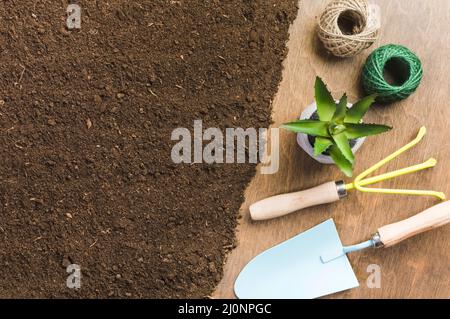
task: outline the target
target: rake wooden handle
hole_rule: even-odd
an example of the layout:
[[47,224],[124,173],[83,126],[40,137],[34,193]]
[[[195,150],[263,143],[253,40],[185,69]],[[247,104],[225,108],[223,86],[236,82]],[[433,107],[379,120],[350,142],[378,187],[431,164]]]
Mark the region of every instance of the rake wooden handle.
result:
[[421,233],[450,223],[450,201],[445,202],[430,208],[412,217],[399,222],[384,226],[378,229],[378,233],[381,241],[384,245],[384,247],[390,247],[408,238]]
[[257,221],[266,220],[283,216],[289,214],[307,207],[334,202],[340,199],[338,192],[337,187],[335,182],[329,182],[313,188],[293,193],[280,195],[268,198],[255,203],[250,206],[250,214],[252,219]]

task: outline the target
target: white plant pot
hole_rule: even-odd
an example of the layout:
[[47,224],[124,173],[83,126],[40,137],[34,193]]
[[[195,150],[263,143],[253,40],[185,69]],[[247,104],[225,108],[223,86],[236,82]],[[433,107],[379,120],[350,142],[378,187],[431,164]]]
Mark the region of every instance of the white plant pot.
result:
[[[297,142],[299,145],[307,154],[318,162],[324,164],[329,164],[327,165],[335,164],[332,158],[329,156],[321,154],[317,156],[314,153],[314,148],[309,141],[307,134],[299,133],[297,135]],[[300,120],[305,120],[309,119],[314,113],[317,109],[316,103],[314,102],[305,109],[300,116]],[[356,144],[351,148],[354,154],[357,152],[364,142],[366,138],[358,138]],[[350,103],[347,104],[348,108],[351,108],[353,105]]]

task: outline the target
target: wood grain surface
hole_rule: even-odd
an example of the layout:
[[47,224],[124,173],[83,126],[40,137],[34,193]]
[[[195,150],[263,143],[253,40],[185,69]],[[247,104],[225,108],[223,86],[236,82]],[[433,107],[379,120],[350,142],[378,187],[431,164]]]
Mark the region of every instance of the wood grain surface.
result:
[[[357,57],[344,60],[327,56],[317,39],[316,32],[317,21],[328,0],[305,0],[300,2],[298,16],[290,30],[289,53],[284,65],[283,79],[273,103],[274,127],[297,118],[304,108],[314,100],[313,85],[316,74],[321,76],[337,98],[344,92],[348,92],[351,103],[363,95],[360,88],[360,73],[366,57],[377,47],[390,43],[405,45],[417,53],[423,62],[424,79],[417,92],[407,100],[387,106],[373,106],[364,121],[391,125],[395,128],[389,133],[369,138],[357,153],[355,173],[359,173],[414,138],[420,127],[425,124],[429,132],[419,145],[381,169],[380,173],[418,163],[434,156],[439,162],[435,168],[380,184],[390,188],[419,188],[440,190],[450,195],[450,144],[450,92],[449,88],[450,60],[450,0],[379,0],[374,2],[381,7],[382,19],[382,30],[378,41],[370,48]],[[348,198],[337,203],[311,208],[272,221],[254,222],[250,220],[248,208],[251,203],[269,196],[308,188],[332,180],[342,179],[343,175],[336,167],[317,164],[296,145],[295,134],[280,131],[280,168],[277,174],[263,175],[258,173],[246,191],[246,200],[241,209],[242,218],[237,231],[238,245],[228,258],[223,279],[213,295],[217,298],[234,298],[233,284],[241,269],[254,257],[263,251],[304,231],[330,218],[334,219],[343,244],[352,244],[365,240],[381,226],[407,218],[439,202],[434,198],[369,194],[351,192]],[[450,298],[450,226],[445,227],[419,235],[391,248],[358,252],[348,256],[360,283],[360,287],[330,296],[332,298]],[[381,288],[368,288],[366,282],[369,275],[367,269],[372,263],[381,266]]]

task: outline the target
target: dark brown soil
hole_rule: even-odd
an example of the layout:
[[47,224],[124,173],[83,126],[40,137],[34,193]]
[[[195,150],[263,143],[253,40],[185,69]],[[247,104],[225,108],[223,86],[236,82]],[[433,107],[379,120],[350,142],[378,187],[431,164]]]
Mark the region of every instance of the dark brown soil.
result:
[[[82,31],[66,31],[65,26],[67,1],[3,0],[0,4],[0,131],[0,297],[204,297],[210,294],[220,278],[227,251],[233,247],[235,226],[245,187],[255,173],[255,165],[174,165],[170,159],[172,130],[179,126],[192,128],[194,119],[202,119],[206,127],[267,127],[270,122],[270,104],[279,83],[289,26],[296,14],[296,0],[216,0],[78,1],[83,10]],[[80,265],[83,277],[81,290],[66,288],[66,266],[73,263]]]

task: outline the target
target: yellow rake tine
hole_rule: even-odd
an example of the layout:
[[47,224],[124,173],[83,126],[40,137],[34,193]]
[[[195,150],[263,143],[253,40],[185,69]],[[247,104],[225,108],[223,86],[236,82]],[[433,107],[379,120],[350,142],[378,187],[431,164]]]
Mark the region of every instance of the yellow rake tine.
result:
[[430,196],[435,197],[441,200],[445,200],[446,199],[446,195],[442,192],[432,191],[422,190],[418,190],[396,189],[391,189],[375,188],[371,188],[359,187],[364,190],[361,192],[370,193],[393,194],[400,195],[426,196]]
[[421,127],[417,136],[415,139],[398,150],[377,163],[356,177],[353,183],[354,188],[362,192],[371,193],[396,194],[404,195],[427,196],[433,196],[445,201],[445,194],[441,192],[422,190],[391,189],[375,188],[371,188],[363,187],[364,185],[368,185],[367,181],[379,182],[386,179],[390,179],[402,175],[407,174],[430,167],[431,164],[435,164],[436,161],[432,159],[422,164],[374,177],[368,179],[364,181],[363,179],[378,169],[394,159],[416,145],[422,140],[426,133],[426,127]]
[[[373,184],[398,177],[416,172],[430,168],[436,166],[437,162],[433,157],[427,161],[423,163],[394,171],[383,174],[362,180],[360,181],[359,186],[365,186]],[[350,183],[346,185],[346,190],[351,190],[355,189],[355,183]]]

